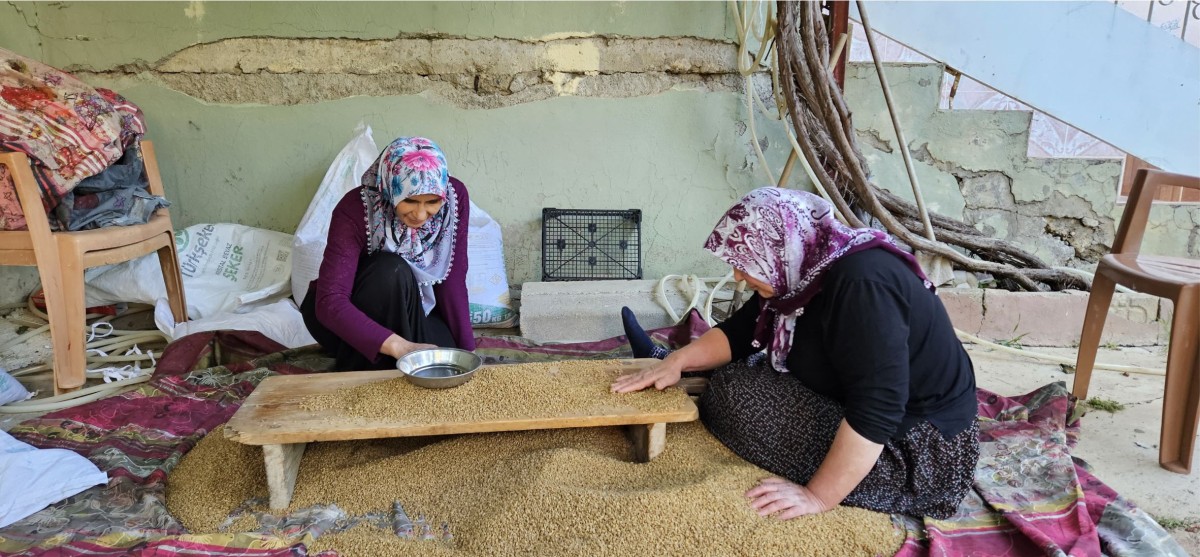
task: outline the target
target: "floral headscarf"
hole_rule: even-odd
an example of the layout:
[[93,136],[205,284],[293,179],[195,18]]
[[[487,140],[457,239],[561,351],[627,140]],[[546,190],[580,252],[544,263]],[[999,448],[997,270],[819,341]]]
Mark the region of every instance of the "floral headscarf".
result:
[[[421,291],[423,305],[427,315],[434,305],[432,285],[442,282],[448,275],[452,264],[454,243],[459,220],[456,194],[450,184],[446,159],[440,148],[431,140],[420,137],[401,137],[389,144],[362,177],[362,199],[366,210],[368,255],[384,249],[401,255],[412,267]],[[417,228],[410,228],[398,222],[394,206],[401,200],[422,194],[435,194],[444,201],[442,209]]]
[[755,348],[769,347],[773,368],[787,373],[786,361],[794,333],[796,320],[810,300],[819,292],[823,276],[831,265],[843,256],[874,247],[881,247],[899,256],[932,291],[932,285],[913,256],[899,249],[882,230],[851,228],[835,219],[832,205],[818,196],[805,192],[769,187],[753,190],[724,214],[703,246],[722,260],[751,277],[770,285],[776,296],[763,300],[754,335]]

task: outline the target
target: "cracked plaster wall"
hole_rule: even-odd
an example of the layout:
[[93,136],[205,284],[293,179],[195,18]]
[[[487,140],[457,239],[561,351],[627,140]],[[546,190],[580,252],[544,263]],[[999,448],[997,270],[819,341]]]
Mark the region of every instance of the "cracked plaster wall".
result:
[[[719,274],[721,265],[699,247],[717,218],[738,197],[764,180],[750,142],[734,59],[736,50],[726,4],[715,2],[470,2],[338,3],[138,2],[98,3],[0,4],[0,45],[22,45],[26,53],[126,95],[144,109],[178,227],[204,222],[233,222],[292,232],[326,169],[360,119],[371,125],[379,147],[398,135],[418,134],[435,138],[446,151],[452,172],[467,184],[472,198],[503,225],[510,281],[540,280],[540,212],[542,207],[643,210],[644,267],[647,278],[681,272]],[[782,128],[759,119],[760,142],[777,174],[787,155]],[[12,25],[8,16],[19,10],[28,24]]]
[[[733,32],[724,3],[595,2],[405,3],[253,3],[231,2],[0,3],[0,45],[75,72],[91,83],[120,91],[145,109],[178,226],[221,220],[291,232],[326,168],[360,118],[373,126],[380,146],[399,134],[423,134],[439,140],[475,200],[503,224],[511,280],[516,284],[540,278],[540,208],[643,208],[646,277],[678,272],[718,273],[722,267],[698,247],[713,222],[735,198],[765,181],[752,150],[733,60]],[[899,66],[888,69],[930,207],[1022,244],[1055,263],[1092,259],[1111,242],[1113,223],[1122,207],[1113,202],[1119,162],[1025,158],[1029,114],[1012,112],[937,110],[940,66]],[[851,65],[846,92],[867,158],[879,183],[903,195],[912,196],[872,67]],[[1156,206],[1146,243],[1154,252],[1198,255],[1200,213],[1195,206]],[[779,125],[759,118],[760,143],[777,174],[787,153]],[[7,268],[0,275],[0,289],[18,297],[36,275]]]
[[[962,219],[989,234],[1015,242],[1052,264],[1082,266],[1092,264],[1109,249],[1124,205],[1117,203],[1117,185],[1123,166],[1119,159],[1039,159],[1026,156],[1031,113],[1019,111],[942,110],[937,107],[944,67],[934,64],[887,64],[885,69],[910,146],[926,203],[931,209]],[[846,93],[859,141],[877,184],[911,200],[912,193],[873,64],[851,64],[847,72]],[[1155,204],[1144,244],[1146,252],[1200,258],[1200,204]]]
[[[37,20],[34,10],[6,3],[0,3],[0,46],[23,55],[36,57],[40,55],[40,40],[35,28]],[[0,304],[7,304],[22,301],[38,282],[38,274],[35,267],[0,267]]]
[[36,31],[37,23],[37,17],[32,5],[1,3],[0,8],[0,46],[26,56],[37,57],[41,56],[39,36]]

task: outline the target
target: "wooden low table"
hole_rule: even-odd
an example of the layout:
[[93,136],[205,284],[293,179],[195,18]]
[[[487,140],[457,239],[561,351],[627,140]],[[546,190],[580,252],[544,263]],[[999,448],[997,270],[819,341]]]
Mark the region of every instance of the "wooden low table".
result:
[[[337,390],[402,377],[398,370],[371,371],[275,376],[265,379],[246,400],[224,428],[226,438],[248,445],[262,445],[264,453],[271,509],[284,509],[290,504],[302,455],[308,442],[331,441],[584,427],[625,426],[633,444],[637,462],[647,462],[660,454],[665,446],[666,423],[686,422],[698,419],[698,410],[690,398],[681,396],[677,407],[666,411],[649,412],[631,408],[607,407],[591,412],[573,412],[569,415],[548,414],[514,419],[421,422],[413,419],[368,420],[351,416],[337,410],[309,411],[300,406],[306,396],[333,393]],[[659,361],[651,359],[613,361],[614,367],[622,374],[637,372]],[[540,389],[539,396],[554,397],[555,382],[548,376],[544,389]],[[604,374],[614,377],[612,369]]]

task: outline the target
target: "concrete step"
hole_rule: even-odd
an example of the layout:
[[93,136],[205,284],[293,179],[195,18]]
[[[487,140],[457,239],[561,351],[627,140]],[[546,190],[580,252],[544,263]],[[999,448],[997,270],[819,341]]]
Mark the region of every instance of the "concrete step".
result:
[[[620,307],[629,306],[645,329],[664,327],[674,324],[666,310],[656,301],[657,280],[610,280],[606,281],[529,282],[523,284],[521,294],[520,326],[522,335],[538,342],[574,342],[599,340],[624,334],[620,318]],[[675,311],[681,316],[690,301],[676,285],[676,281],[669,281],[663,290]]]
[[[667,312],[656,300],[654,293],[658,280],[628,281],[528,282],[523,285],[520,323],[522,335],[539,342],[572,342],[600,340],[623,334],[619,313],[622,306],[630,306],[646,329],[673,325]],[[1011,341],[1026,346],[1077,346],[1089,295],[1085,292],[1018,293],[1000,290],[946,288],[938,292],[955,326],[964,331],[992,341]],[[1171,303],[1149,295],[1116,293],[1106,321],[1102,343],[1123,346],[1150,346],[1166,344],[1171,314]],[[689,301],[673,280],[664,289],[676,313],[682,314]]]

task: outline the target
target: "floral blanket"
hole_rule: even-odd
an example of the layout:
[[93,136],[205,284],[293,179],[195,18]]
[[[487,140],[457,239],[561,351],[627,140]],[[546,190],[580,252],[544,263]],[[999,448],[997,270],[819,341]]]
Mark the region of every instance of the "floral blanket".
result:
[[[139,108],[116,93],[106,89],[95,89],[71,75],[34,60],[0,48],[0,151],[18,151],[30,156],[34,176],[40,187],[46,209],[51,210],[81,181],[102,171],[118,158],[145,133],[144,118]],[[10,169],[0,165],[0,230],[17,230],[26,228],[24,215],[16,196]]]
[[[164,492],[167,473],[208,432],[224,423],[261,380],[269,375],[326,371],[333,363],[312,348],[287,350],[256,333],[220,333],[194,334],[172,344],[161,359],[156,378],[133,391],[24,422],[10,432],[19,439],[38,447],[66,448],[87,456],[110,474],[110,484],[91,489],[0,530],[0,555],[111,556],[121,555],[185,556],[305,556],[307,544],[345,519],[336,508],[314,508],[279,519],[264,531],[189,535],[165,509]],[[981,457],[975,476],[975,487],[953,518],[943,521],[897,516],[893,520],[908,533],[898,555],[904,557],[943,555],[1079,556],[1104,554],[1118,556],[1187,555],[1154,520],[1099,481],[1069,452],[1078,435],[1078,416],[1064,384],[1055,383],[1022,396],[1010,398],[979,390]],[[571,345],[540,345],[515,337],[481,337],[478,350],[490,362],[544,361],[549,359],[628,357],[629,349],[623,338]],[[677,328],[655,331],[653,337],[668,344],[683,342],[706,327],[694,316]],[[193,365],[221,364],[196,371],[189,371]]]

